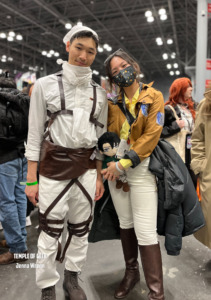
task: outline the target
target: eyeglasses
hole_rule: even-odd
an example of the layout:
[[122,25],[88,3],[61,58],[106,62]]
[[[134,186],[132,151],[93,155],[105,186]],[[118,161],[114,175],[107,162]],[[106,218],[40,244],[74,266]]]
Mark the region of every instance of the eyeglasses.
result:
[[112,58],[115,56],[121,55],[124,51],[123,49],[119,48],[119,49],[114,52],[115,53],[110,54],[104,62],[104,66],[107,66]]

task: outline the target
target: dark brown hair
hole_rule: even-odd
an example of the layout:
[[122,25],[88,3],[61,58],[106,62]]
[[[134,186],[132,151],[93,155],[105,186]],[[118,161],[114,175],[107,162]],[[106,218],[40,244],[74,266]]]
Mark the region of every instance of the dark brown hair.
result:
[[72,38],[70,40],[70,44],[72,43],[74,39],[79,38],[92,38],[94,41],[96,45],[96,50],[98,47],[98,45],[99,41],[95,35],[90,31],[84,31],[86,30],[82,31],[81,31],[72,36]]

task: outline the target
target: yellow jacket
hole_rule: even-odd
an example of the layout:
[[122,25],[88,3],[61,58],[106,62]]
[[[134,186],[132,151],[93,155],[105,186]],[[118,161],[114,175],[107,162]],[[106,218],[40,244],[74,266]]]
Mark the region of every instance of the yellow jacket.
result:
[[[129,137],[131,146],[130,151],[126,154],[125,158],[129,158],[132,162],[134,167],[138,165],[139,163],[150,155],[156,146],[159,140],[162,131],[162,127],[164,122],[164,101],[162,93],[159,91],[146,84],[143,84],[142,89],[139,95],[135,108],[135,112],[137,117],[135,121],[131,127],[131,132]],[[119,137],[122,126],[126,119],[125,115],[123,113],[115,102],[109,100],[108,123],[108,131],[117,133]],[[121,97],[120,95],[117,101],[122,101]]]

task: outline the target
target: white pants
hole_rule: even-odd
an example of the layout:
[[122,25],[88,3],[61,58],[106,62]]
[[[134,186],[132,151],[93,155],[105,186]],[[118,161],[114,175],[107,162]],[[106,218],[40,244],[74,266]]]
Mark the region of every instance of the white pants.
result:
[[128,183],[130,187],[130,192],[125,192],[121,189],[116,189],[116,182],[109,181],[109,187],[114,206],[118,215],[119,220],[121,229],[128,229],[134,227],[138,242],[139,245],[152,245],[158,243],[157,236],[157,190],[155,176],[148,170],[149,158],[147,158],[136,167],[134,169],[130,168],[126,173]]
[[[61,277],[57,271],[57,264],[56,257],[58,249],[58,240],[41,231],[38,241],[38,248],[37,263],[40,266],[44,265],[44,267],[36,268],[36,280],[38,287],[42,289],[56,284]],[[47,216],[48,219],[61,220],[67,215],[69,222],[73,224],[81,223],[89,218],[91,211],[90,203],[86,197],[77,185],[75,183],[65,194]],[[66,260],[65,264],[65,268],[70,271],[79,272],[84,264],[85,263],[88,246],[88,232],[85,236],[79,237],[73,235],[65,256]],[[71,180],[59,181],[52,180],[42,176],[40,176],[39,187],[39,208],[41,213],[44,213],[49,206],[70,181]],[[88,192],[93,200],[95,196],[96,186],[96,180],[97,174],[95,169],[89,170],[78,179],[83,186]],[[56,227],[61,228],[64,226],[52,224],[51,227]],[[63,237],[60,237],[60,242]]]

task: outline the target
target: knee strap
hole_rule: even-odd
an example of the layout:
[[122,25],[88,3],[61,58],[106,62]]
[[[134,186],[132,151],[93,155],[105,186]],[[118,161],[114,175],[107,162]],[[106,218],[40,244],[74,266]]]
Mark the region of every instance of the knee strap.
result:
[[60,261],[62,263],[64,259],[67,249],[68,248],[71,241],[73,235],[80,237],[84,236],[88,231],[89,233],[89,225],[92,220],[92,216],[90,214],[90,216],[86,221],[76,224],[72,224],[67,221],[67,225],[68,233],[69,233],[68,238],[65,245],[61,258],[57,256],[56,260]]

